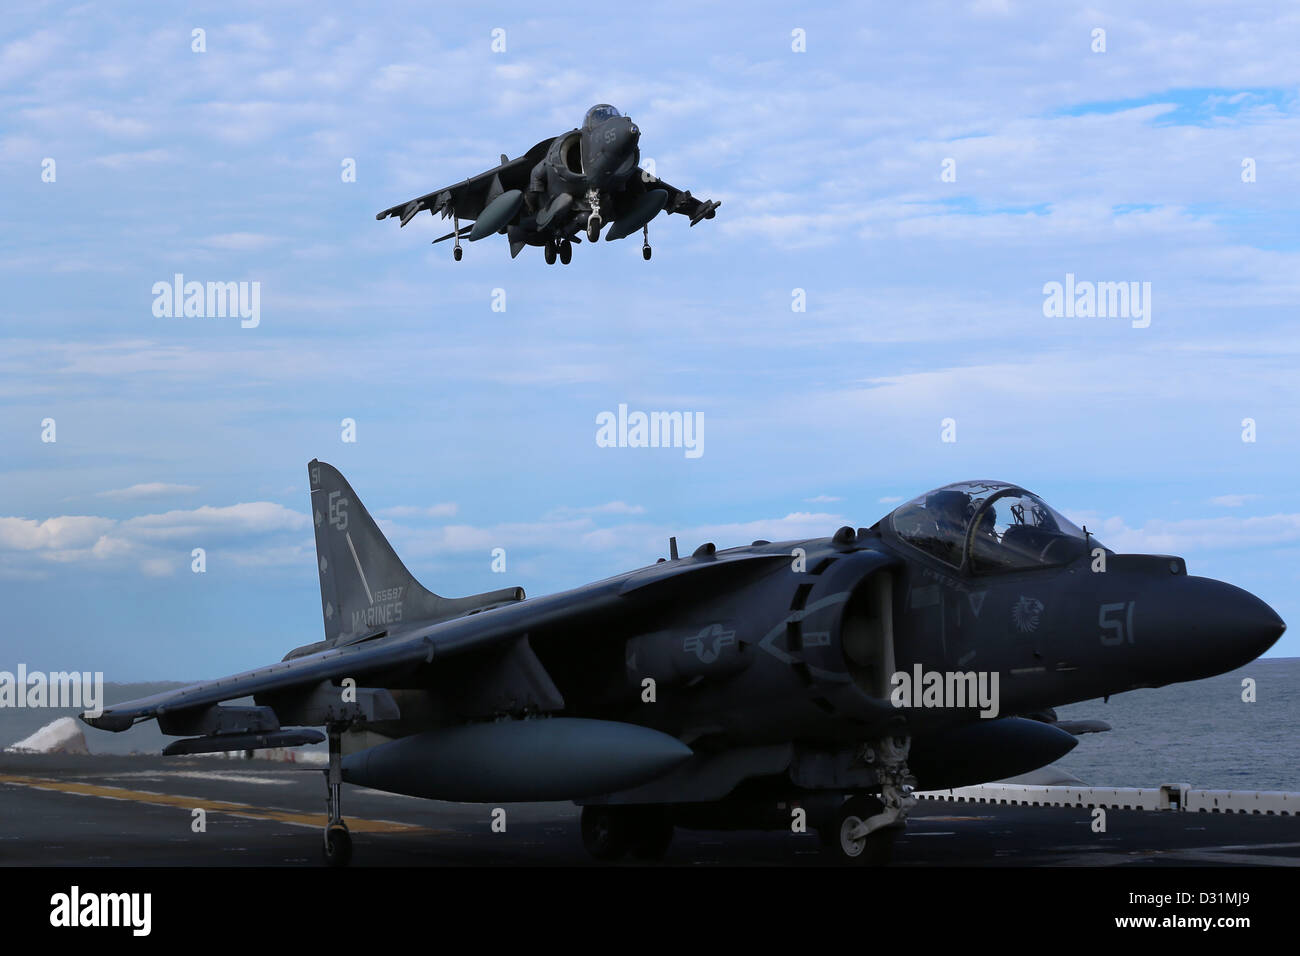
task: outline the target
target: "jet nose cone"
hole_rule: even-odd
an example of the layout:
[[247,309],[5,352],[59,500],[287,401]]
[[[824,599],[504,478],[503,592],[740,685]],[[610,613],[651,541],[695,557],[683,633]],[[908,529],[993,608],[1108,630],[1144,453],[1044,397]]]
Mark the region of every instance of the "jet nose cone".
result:
[[628,117],[622,117],[612,122],[616,122],[616,142],[619,149],[625,151],[638,143],[639,135],[639,129]]
[[1287,627],[1280,617],[1267,603],[1247,591],[1216,580],[1192,577],[1187,579],[1181,594],[1175,596],[1175,603],[1166,609],[1170,643],[1166,649],[1171,656],[1182,659],[1182,665],[1200,677],[1221,673],[1243,666],[1261,655],[1276,643]]
[[1252,613],[1243,620],[1242,625],[1245,635],[1244,642],[1257,648],[1254,656],[1259,656],[1273,646],[1286,630],[1287,625],[1271,607],[1261,600],[1255,598],[1256,605]]

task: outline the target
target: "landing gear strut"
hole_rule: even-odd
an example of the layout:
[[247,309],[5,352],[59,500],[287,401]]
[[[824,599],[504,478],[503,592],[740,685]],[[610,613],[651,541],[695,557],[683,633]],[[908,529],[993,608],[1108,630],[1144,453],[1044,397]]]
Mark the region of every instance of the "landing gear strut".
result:
[[907,768],[906,761],[910,748],[910,737],[888,737],[862,746],[861,758],[864,763],[875,768],[881,780],[880,795],[861,794],[850,797],[836,812],[827,832],[823,832],[823,842],[840,862],[873,865],[883,865],[889,862],[894,840],[905,824],[907,814],[916,803],[916,797],[912,793],[915,782]]
[[327,793],[326,803],[328,820],[324,833],[323,851],[325,862],[330,866],[343,867],[350,862],[352,854],[352,844],[349,831],[342,818],[341,801],[341,726],[331,724],[328,728],[329,764],[326,771]]
[[459,237],[459,224],[458,217],[453,212],[454,237],[453,254],[454,260],[458,262],[462,260],[463,251],[460,244]]
[[643,243],[642,250],[643,260],[651,260],[652,250],[648,240],[648,224],[643,226]]

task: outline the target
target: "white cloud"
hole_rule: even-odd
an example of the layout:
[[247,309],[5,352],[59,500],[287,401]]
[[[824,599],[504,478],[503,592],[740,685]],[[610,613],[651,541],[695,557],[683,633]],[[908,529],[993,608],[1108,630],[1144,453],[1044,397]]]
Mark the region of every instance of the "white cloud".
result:
[[429,517],[438,518],[455,516],[458,512],[458,505],[452,501],[447,503],[440,503],[430,506],[397,506],[381,509],[375,515],[390,518]]
[[71,549],[89,548],[104,534],[117,523],[112,519],[90,516],[57,516],[40,521],[16,517],[0,517],[0,550],[61,552]]
[[1217,506],[1235,508],[1241,507],[1249,501],[1259,498],[1259,494],[1229,494],[1214,497],[1209,499],[1209,503]]
[[623,501],[611,501],[600,505],[576,507],[572,506],[560,506],[549,512],[546,517],[551,518],[565,518],[583,515],[640,515],[645,513],[646,509],[642,506],[629,504]]
[[97,497],[120,499],[137,499],[170,495],[183,495],[192,494],[198,491],[199,487],[194,485],[174,484],[158,482],[136,484],[125,488],[108,490],[96,493]]
[[1188,553],[1300,546],[1300,514],[1276,514],[1268,516],[1244,517],[1231,516],[1174,520],[1153,520],[1139,527],[1131,527],[1120,517],[1107,518],[1095,532],[1106,546],[1118,552],[1182,555]]
[[202,244],[214,249],[226,251],[257,251],[265,249],[279,241],[276,237],[268,235],[248,232],[238,232],[211,236],[202,240]]
[[[309,516],[270,502],[251,502],[219,507],[210,506],[118,519],[95,516],[61,516],[40,520],[17,517],[0,517],[0,565],[12,565],[16,559],[29,564],[32,556],[53,564],[72,564],[115,571],[123,562],[132,562],[147,576],[163,576],[190,560],[190,552],[195,547],[236,552],[246,549],[252,553],[232,563],[266,564],[265,556],[254,556],[267,550],[266,540],[278,538],[302,539],[312,524]],[[275,553],[299,555],[292,547]]]

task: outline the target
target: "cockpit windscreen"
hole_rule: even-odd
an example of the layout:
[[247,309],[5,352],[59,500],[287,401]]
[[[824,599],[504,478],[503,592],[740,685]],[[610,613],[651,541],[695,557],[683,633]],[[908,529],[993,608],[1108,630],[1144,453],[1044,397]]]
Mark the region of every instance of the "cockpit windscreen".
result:
[[979,573],[1053,566],[1069,563],[1090,547],[1100,546],[1075,525],[1036,496],[1016,486],[991,480],[958,483],[927,493],[898,508],[888,519],[894,532],[907,543],[955,567]]
[[618,117],[621,115],[619,111],[611,105],[605,104],[599,104],[589,109],[584,120],[584,127],[590,129],[609,119]]

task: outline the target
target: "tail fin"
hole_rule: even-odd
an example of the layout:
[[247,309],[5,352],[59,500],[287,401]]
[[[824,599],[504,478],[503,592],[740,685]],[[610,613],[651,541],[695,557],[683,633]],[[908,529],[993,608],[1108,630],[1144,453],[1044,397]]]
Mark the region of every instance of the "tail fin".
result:
[[341,473],[329,464],[313,460],[308,464],[326,643],[330,645],[346,644],[414,626],[454,618],[477,609],[524,599],[522,588],[507,588],[459,599],[443,598],[425,589],[407,570]]

